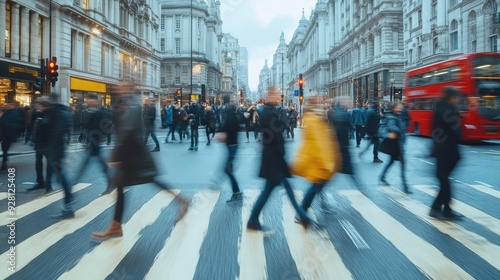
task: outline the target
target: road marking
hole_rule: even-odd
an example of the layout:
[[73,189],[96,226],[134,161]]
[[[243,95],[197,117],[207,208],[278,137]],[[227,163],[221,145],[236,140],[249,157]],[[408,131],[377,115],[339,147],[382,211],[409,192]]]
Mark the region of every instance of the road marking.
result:
[[[285,193],[282,197],[283,226],[284,232],[291,255],[294,260],[302,279],[329,279],[334,275],[339,279],[351,279],[353,278],[350,272],[346,267],[337,251],[325,230],[308,229],[304,229],[302,225],[294,222],[296,212]],[[300,196],[296,191],[295,196],[301,202]]]
[[8,193],[6,192],[0,192],[0,200],[6,199],[8,197]]
[[468,184],[464,182],[457,180],[456,180],[457,182],[473,188],[479,191],[495,197],[500,198],[500,191],[493,189],[483,185],[474,185]]
[[421,203],[411,199],[409,199],[404,195],[389,188],[378,188],[385,193],[393,200],[417,216],[422,220],[433,226],[444,234],[448,235],[462,244],[496,268],[500,270],[500,259],[498,256],[498,252],[500,252],[500,246],[497,245],[490,242],[485,238],[475,233],[471,232],[452,222],[445,222],[435,219],[429,217],[429,207]]
[[412,159],[416,159],[422,162],[426,163],[430,165],[435,165],[435,163],[425,160],[424,160],[420,158],[414,158]]
[[491,188],[495,188],[493,186],[488,184],[481,181],[475,181],[475,182],[486,186]]
[[359,212],[363,217],[367,221],[381,234],[409,259],[416,266],[431,279],[439,279],[446,275],[450,279],[473,279],[473,277],[466,272],[460,267],[446,257],[443,253],[401,224],[391,216],[381,209],[368,198],[358,191],[354,190],[343,190],[338,192],[348,199],[355,210]]
[[255,279],[264,280],[268,278],[267,273],[265,252],[264,245],[264,235],[262,232],[253,230],[247,230],[246,226],[253,206],[258,196],[260,195],[261,191],[257,190],[245,190],[244,193],[245,196],[243,201],[242,212],[242,225],[241,234],[239,242],[240,248],[238,252],[238,261],[240,269],[240,274],[237,280],[250,280]]
[[[58,201],[64,198],[64,192],[54,192],[47,195],[38,198],[34,200],[16,207],[15,218],[18,219],[22,218],[56,201]],[[72,192],[75,193],[86,188],[92,184],[86,183],[80,183],[72,186]],[[3,211],[5,212],[0,213],[0,226],[8,225],[7,219],[9,216],[8,211]]]
[[370,249],[369,245],[366,242],[352,224],[347,220],[341,219],[339,221],[342,226],[344,230],[348,235],[358,249]]
[[[141,238],[143,229],[148,226],[154,223],[161,213],[163,209],[167,207],[174,199],[172,195],[166,192],[161,191],[142,206],[122,228],[124,233],[122,238],[113,239],[103,242],[85,255],[78,262],[71,270],[65,272],[59,279],[78,279],[84,274],[86,278],[93,279],[104,279],[114,271],[117,266],[133,247],[136,242]],[[92,267],[91,271],[88,267]]]
[[36,183],[34,182],[23,182],[22,185],[33,185]]
[[208,229],[211,214],[218,200],[220,192],[209,190],[204,190],[199,192],[195,195],[192,203],[185,217],[176,224],[171,234],[166,240],[165,245],[161,251],[155,256],[155,261],[146,275],[144,279],[193,279],[199,259],[200,249]]
[[[66,236],[71,234],[83,227],[94,219],[104,211],[114,205],[116,201],[115,195],[106,195],[98,198],[79,210],[75,212],[75,218],[60,221],[34,235],[17,245],[16,248],[17,252],[23,252],[23,257],[17,259],[16,268],[19,271],[33,260],[59,241]],[[2,258],[7,259],[7,251],[2,253]],[[115,189],[112,193],[116,193]],[[0,275],[0,278],[5,278]]]
[[[500,236],[500,220],[484,212],[466,204],[454,199],[450,202],[456,206],[456,210],[472,220]],[[433,187],[425,185],[414,185],[413,187],[422,191],[430,195],[435,197],[437,195],[437,191]]]

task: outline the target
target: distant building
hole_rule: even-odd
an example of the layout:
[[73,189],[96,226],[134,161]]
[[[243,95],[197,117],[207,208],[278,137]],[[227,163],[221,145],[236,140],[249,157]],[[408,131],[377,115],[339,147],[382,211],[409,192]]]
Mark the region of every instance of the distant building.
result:
[[184,0],[180,1],[163,1],[161,7],[161,14],[159,44],[159,51],[161,59],[161,74],[160,83],[168,100],[182,98],[175,93],[181,88],[183,102],[187,102],[191,93],[191,99],[200,99],[203,86],[205,90],[206,101],[213,102],[221,93],[222,74],[221,69],[222,64],[221,55],[222,22],[220,18],[220,2],[214,0],[206,1],[197,1]]

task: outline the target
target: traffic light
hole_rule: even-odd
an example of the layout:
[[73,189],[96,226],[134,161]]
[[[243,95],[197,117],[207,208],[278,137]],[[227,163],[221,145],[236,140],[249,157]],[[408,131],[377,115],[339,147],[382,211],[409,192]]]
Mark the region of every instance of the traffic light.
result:
[[302,103],[303,99],[304,92],[303,87],[304,83],[303,76],[302,74],[299,74],[299,80],[298,78],[299,88],[299,99]]
[[54,87],[56,82],[58,81],[58,70],[57,59],[56,57],[52,57],[52,60],[49,62],[48,67],[48,76],[49,80],[52,84],[52,87]]
[[35,91],[39,91],[41,94],[43,90],[44,78],[39,76],[39,77],[36,78],[36,83],[35,81],[34,87]]
[[323,97],[323,101],[325,102],[327,98],[327,96],[325,94]]
[[304,98],[302,94],[300,97],[299,95],[299,100],[302,102]]
[[176,95],[179,96],[183,95],[182,94],[182,89],[177,89],[176,91]]

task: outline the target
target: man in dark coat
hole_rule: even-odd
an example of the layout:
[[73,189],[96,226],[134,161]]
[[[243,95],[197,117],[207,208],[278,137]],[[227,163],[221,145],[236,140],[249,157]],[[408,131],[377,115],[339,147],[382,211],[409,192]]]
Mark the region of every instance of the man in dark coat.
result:
[[432,156],[436,157],[437,161],[436,167],[437,177],[440,183],[440,190],[431,208],[430,215],[432,217],[446,219],[461,219],[462,215],[454,212],[450,207],[451,193],[451,185],[449,180],[449,176],[456,166],[460,159],[460,153],[458,145],[462,136],[461,127],[461,120],[456,106],[459,101],[459,94],[457,90],[450,87],[444,88],[444,98],[436,104],[433,119],[433,126],[432,137],[434,146]]
[[147,99],[145,105],[144,103],[143,115],[145,131],[144,144],[146,144],[150,134],[152,138],[156,145],[155,149],[152,150],[152,152],[159,152],[160,150],[159,142],[157,139],[155,132],[156,109],[156,108],[153,102],[153,99]]
[[173,192],[171,188],[166,184],[157,180],[157,170],[155,162],[143,143],[143,128],[140,103],[130,92],[128,88],[124,88],[123,93],[115,95],[119,102],[114,109],[114,117],[116,128],[116,144],[111,155],[111,162],[107,165],[117,168],[116,172],[111,181],[112,186],[117,188],[117,200],[113,219],[107,230],[102,232],[93,232],[91,236],[95,240],[100,242],[107,239],[119,237],[123,235],[121,223],[124,209],[124,187],[141,184],[152,183],[175,196],[175,200],[181,205],[177,221],[179,220],[186,214],[189,204],[188,200]]
[[196,100],[193,100],[191,105],[188,108],[188,118],[190,119],[191,139],[191,145],[189,149],[190,150],[198,151],[199,131],[199,126],[201,121],[200,119],[203,115],[204,114],[203,110]]
[[287,179],[291,177],[287,163],[284,158],[285,152],[283,133],[285,126],[279,116],[280,112],[275,106],[280,98],[279,92],[272,90],[268,94],[266,102],[260,115],[260,126],[262,137],[263,147],[261,165],[259,176],[266,179],[266,184],[263,191],[257,200],[254,206],[247,225],[247,229],[258,230],[264,230],[259,221],[259,215],[273,190],[278,185],[283,183],[288,196],[299,217],[299,222],[307,227],[311,222],[305,211],[297,204],[292,188]]
[[363,133],[366,122],[366,115],[361,103],[358,103],[357,108],[353,109],[351,115],[351,121],[352,125],[354,125],[356,129],[356,147],[358,147],[359,148],[361,140],[363,136]]
[[379,141],[378,132],[381,117],[378,108],[378,102],[373,102],[370,109],[367,110],[367,120],[366,124],[365,131],[370,138],[371,142],[359,153],[360,158],[369,148],[373,143],[373,162],[378,163],[384,162],[378,158]]
[[[52,172],[60,182],[64,191],[64,203],[62,211],[59,215],[52,216],[52,218],[61,219],[65,219],[74,217],[74,211],[72,206],[73,202],[73,196],[71,192],[71,186],[66,177],[62,169],[63,166],[62,161],[64,157],[66,138],[68,132],[72,126],[72,114],[68,111],[68,107],[60,103],[59,100],[60,96],[56,94],[51,94],[50,99],[52,106],[47,112],[43,120],[46,123],[48,139],[47,143],[47,153],[48,163]],[[46,184],[51,186],[51,178],[47,177]]]
[[3,156],[1,170],[3,171],[7,170],[8,152],[12,143],[14,142],[19,135],[20,125],[20,116],[19,111],[16,107],[16,103],[10,101],[6,106],[3,114],[0,119],[0,128],[2,132],[2,148]]

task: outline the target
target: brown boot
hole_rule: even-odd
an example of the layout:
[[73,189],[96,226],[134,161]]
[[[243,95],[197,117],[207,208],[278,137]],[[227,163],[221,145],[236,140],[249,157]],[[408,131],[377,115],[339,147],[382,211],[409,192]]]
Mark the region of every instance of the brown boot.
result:
[[123,236],[121,224],[118,222],[113,220],[109,228],[104,232],[93,232],[92,234],[92,238],[99,241],[103,241],[112,238],[121,237]]

